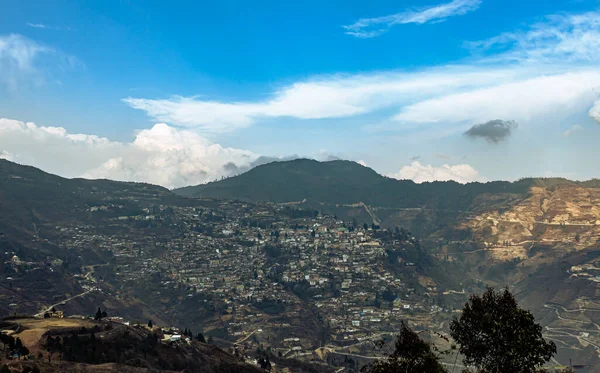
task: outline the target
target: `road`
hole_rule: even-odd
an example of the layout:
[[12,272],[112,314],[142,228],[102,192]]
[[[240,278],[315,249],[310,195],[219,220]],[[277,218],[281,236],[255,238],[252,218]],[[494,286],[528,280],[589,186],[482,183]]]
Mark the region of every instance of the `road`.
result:
[[[583,321],[562,317],[559,311],[560,309],[565,313],[584,312],[582,311],[600,312],[600,309],[591,309],[585,308],[571,309],[567,309],[563,306],[559,305],[551,305],[545,304],[543,307],[554,310],[557,315],[557,318],[561,320],[576,323],[593,324],[596,328],[596,330],[589,330],[578,328],[563,327],[557,328],[546,326],[545,328],[548,332],[547,334],[550,339],[561,342],[575,349],[575,347],[557,339],[560,338],[572,338],[577,340],[582,345],[588,344],[594,347],[599,357],[600,355],[600,346],[588,337],[584,337],[581,333],[583,332],[592,333],[598,333],[600,330],[600,325],[590,320],[588,321]],[[574,330],[577,334],[570,332]]]
[[88,290],[82,293],[66,299],[62,301],[48,307],[39,313],[34,315],[36,317],[43,317],[44,314],[51,311],[52,309],[70,301],[77,298],[82,297],[92,292],[92,290]]

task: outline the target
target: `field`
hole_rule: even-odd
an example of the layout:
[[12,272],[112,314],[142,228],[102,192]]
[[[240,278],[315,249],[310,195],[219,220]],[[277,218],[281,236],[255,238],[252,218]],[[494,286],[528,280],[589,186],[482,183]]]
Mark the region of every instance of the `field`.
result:
[[77,319],[71,319],[65,318],[61,319],[55,318],[46,319],[28,318],[20,319],[11,320],[8,322],[20,325],[19,332],[14,335],[15,337],[19,337],[25,346],[26,346],[32,351],[36,351],[36,346],[39,342],[41,338],[48,330],[64,328],[79,328],[84,327],[89,328],[97,325],[93,321]]

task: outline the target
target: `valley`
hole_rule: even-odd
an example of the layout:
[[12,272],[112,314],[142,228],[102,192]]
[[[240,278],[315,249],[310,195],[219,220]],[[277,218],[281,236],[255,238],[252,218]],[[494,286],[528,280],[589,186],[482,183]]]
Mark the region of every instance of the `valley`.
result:
[[[214,344],[233,353],[251,356],[265,349],[280,359],[273,366],[300,365],[353,372],[368,360],[379,357],[372,342],[380,338],[391,340],[403,320],[419,331],[429,330],[447,338],[449,321],[456,317],[471,293],[481,293],[486,286],[509,287],[542,324],[545,335],[559,346],[552,368],[578,364],[593,373],[600,359],[600,299],[597,291],[600,280],[600,191],[595,185],[556,180],[532,180],[515,184],[466,186],[442,183],[424,187],[440,189],[439,196],[418,191],[419,198],[412,199],[410,186],[394,206],[377,205],[358,199],[352,204],[334,200],[315,201],[313,197],[274,201],[253,201],[237,195],[184,197],[152,185],[64,179],[0,160],[0,205],[9,207],[1,220],[2,278],[0,285],[1,312],[5,315],[19,314],[42,315],[54,307],[73,317],[92,315],[99,306],[112,317],[139,325],[152,320],[155,325],[174,326],[202,334]],[[450,351],[444,362],[452,366],[458,360],[449,343],[434,336],[437,345]],[[292,183],[276,172],[282,185]],[[442,196],[462,196],[459,203]],[[260,185],[248,184],[247,190],[261,189]],[[43,200],[27,198],[32,194],[45,196]]]

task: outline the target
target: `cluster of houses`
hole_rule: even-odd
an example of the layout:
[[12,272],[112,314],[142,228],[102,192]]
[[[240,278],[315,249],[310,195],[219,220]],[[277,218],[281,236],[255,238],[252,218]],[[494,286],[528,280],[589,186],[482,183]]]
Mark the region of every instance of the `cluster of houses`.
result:
[[[115,260],[110,264],[120,283],[139,282],[158,275],[160,284],[152,290],[152,296],[160,297],[173,289],[186,289],[186,297],[193,298],[199,296],[221,300],[224,309],[204,326],[210,331],[211,323],[220,328],[224,324],[232,343],[243,340],[244,344],[265,345],[288,352],[306,352],[320,343],[315,331],[306,327],[307,309],[329,330],[329,340],[343,344],[364,340],[375,334],[397,330],[401,320],[417,316],[420,322],[432,322],[443,309],[432,304],[430,296],[438,290],[433,286],[428,297],[414,295],[414,290],[403,281],[402,277],[385,268],[387,243],[377,239],[373,229],[338,220],[335,216],[311,216],[289,217],[281,206],[269,204],[245,204],[241,202],[221,202],[217,208],[175,207],[160,206],[126,220],[113,217],[111,225],[133,224],[140,220],[160,220],[162,209],[171,208],[172,224],[177,226],[181,234],[152,236],[137,234],[134,228],[109,234],[88,225],[61,228],[65,247],[83,247],[91,245],[110,251]],[[95,286],[89,276],[81,275],[81,282],[87,286]],[[414,271],[413,263],[404,263],[407,271]],[[382,297],[391,291],[395,298]],[[177,339],[179,334],[170,334],[168,338]]]

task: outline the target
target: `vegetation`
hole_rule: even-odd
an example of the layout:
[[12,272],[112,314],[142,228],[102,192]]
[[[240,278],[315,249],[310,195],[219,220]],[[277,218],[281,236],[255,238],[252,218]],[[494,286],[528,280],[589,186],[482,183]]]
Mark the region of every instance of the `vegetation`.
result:
[[464,355],[464,365],[471,365],[483,372],[515,372],[526,373],[533,372],[539,367],[551,359],[557,350],[553,342],[547,342],[542,336],[542,327],[534,321],[534,317],[530,312],[519,307],[513,295],[507,289],[497,292],[490,286],[482,296],[472,295],[464,308],[460,318],[453,321],[450,326],[452,338],[460,344],[460,353]]
[[241,175],[202,185],[177,189],[173,192],[186,196],[202,197],[231,198],[252,201],[287,202],[298,202],[305,199],[332,204],[351,204],[362,202],[368,205],[403,208],[428,206],[440,209],[462,209],[470,205],[474,198],[484,193],[506,193],[527,194],[531,186],[537,185],[538,179],[524,179],[513,183],[507,182],[473,183],[463,185],[452,181],[417,184],[408,180],[397,180],[380,175],[373,170],[350,161],[319,162],[305,158],[291,161],[271,163],[257,167]]
[[[386,359],[368,365],[362,369],[362,372],[373,373],[419,372],[426,373],[443,373],[447,372],[443,365],[439,362],[439,358],[430,344],[422,340],[417,333],[412,330],[403,322],[400,331],[395,342],[395,350],[391,353],[387,355]],[[377,345],[382,348],[385,347],[385,342],[381,341]]]
[[[479,373],[495,373],[499,372],[534,373],[556,353],[556,345],[552,342],[548,342],[542,337],[541,326],[535,322],[533,315],[528,311],[521,309],[508,289],[498,292],[489,287],[482,296],[472,295],[464,308],[460,319],[455,319],[450,326],[452,338],[460,344],[459,351],[464,357],[464,365],[475,367]],[[384,373],[407,372],[442,373],[447,371],[439,360],[441,355],[448,352],[441,352],[433,345],[422,340],[416,332],[410,329],[406,324],[402,323],[400,331],[396,339],[394,351],[385,355],[385,359],[366,366],[361,371],[365,373]],[[381,348],[386,347],[385,341],[381,341],[376,345]]]

